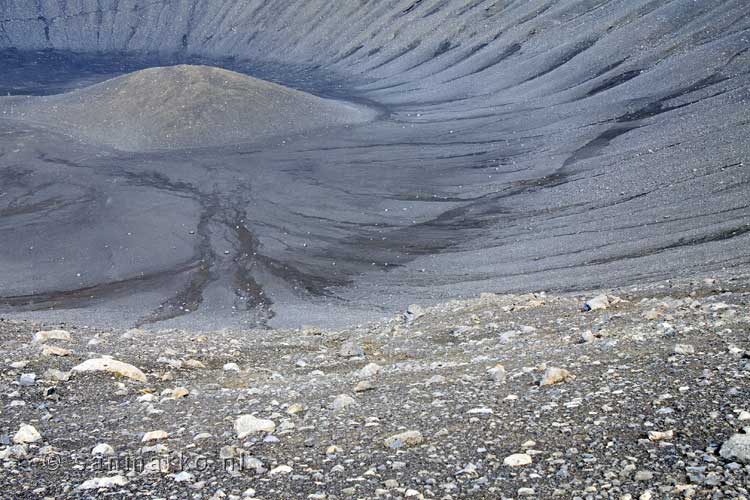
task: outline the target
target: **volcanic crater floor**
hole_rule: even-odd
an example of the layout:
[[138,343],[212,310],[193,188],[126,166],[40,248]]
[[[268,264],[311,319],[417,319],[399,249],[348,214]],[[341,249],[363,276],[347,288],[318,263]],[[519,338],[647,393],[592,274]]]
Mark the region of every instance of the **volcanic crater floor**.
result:
[[206,332],[119,330],[4,320],[0,324],[3,369],[0,373],[0,498],[245,498],[278,499],[305,498],[592,498],[749,498],[750,473],[750,275],[726,272],[581,294],[491,294],[425,308],[416,304],[389,320],[342,329],[254,330],[232,329]]

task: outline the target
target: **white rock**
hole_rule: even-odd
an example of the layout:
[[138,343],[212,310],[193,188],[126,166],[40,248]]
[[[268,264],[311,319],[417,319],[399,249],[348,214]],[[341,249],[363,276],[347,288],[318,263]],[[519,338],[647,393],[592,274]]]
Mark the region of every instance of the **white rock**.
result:
[[117,486],[124,486],[127,484],[127,480],[122,475],[115,475],[117,476],[100,477],[91,479],[86,481],[77,488],[82,490],[95,489],[108,489]]
[[373,390],[375,389],[375,385],[369,380],[363,380],[359,382],[358,382],[356,386],[354,388],[354,392],[359,393],[365,392],[368,391]]
[[601,294],[597,296],[586,302],[588,309],[593,311],[600,310],[608,308],[610,304],[610,300],[606,294]]
[[359,344],[352,340],[348,340],[342,344],[339,350],[339,356],[347,358],[352,357],[356,357],[364,355],[364,351]]
[[35,427],[28,425],[21,425],[21,426],[13,438],[13,442],[17,444],[21,444],[32,443],[40,441],[42,437]]
[[239,366],[235,363],[226,363],[223,367],[224,372],[225,371],[230,371],[239,372],[240,370]]
[[746,464],[750,464],[750,434],[735,434],[723,444],[720,451],[720,455],[727,460],[735,460]]
[[575,378],[569,371],[563,368],[553,367],[548,367],[545,372],[543,377],[540,383],[541,386],[547,386],[556,384],[566,382]]
[[533,461],[531,456],[525,453],[521,453],[517,454],[513,454],[505,458],[503,462],[505,466],[514,467],[518,467],[523,466],[530,465]]
[[194,475],[186,471],[182,471],[178,473],[177,473],[173,476],[173,480],[176,482],[194,482]]
[[98,358],[94,359],[90,359],[74,367],[71,371],[78,372],[98,372],[103,371],[135,380],[143,383],[147,383],[147,377],[141,370],[132,365],[109,358]]
[[161,440],[168,439],[169,435],[166,431],[160,430],[154,431],[146,432],[142,438],[142,442],[148,442]]
[[494,413],[492,409],[484,407],[481,407],[477,408],[469,409],[468,414],[475,415],[491,415]]
[[649,431],[648,436],[649,440],[653,442],[673,439],[674,435],[673,430],[669,430],[664,432],[656,431]]
[[341,394],[336,397],[333,402],[332,407],[334,411],[339,411],[351,405],[356,404],[356,400],[350,396],[345,394]]
[[412,446],[420,444],[424,441],[424,437],[420,431],[412,430],[397,434],[387,438],[384,442],[386,447],[391,448],[398,448]]
[[234,427],[239,439],[243,439],[250,435],[258,433],[273,433],[276,427],[274,422],[270,420],[258,418],[252,415],[242,415],[235,420]]
[[376,376],[380,372],[381,368],[378,364],[374,363],[369,363],[364,367],[357,372],[357,376],[361,378],[370,378]]
[[280,465],[269,471],[269,475],[286,474],[288,474],[292,472],[292,468],[290,466],[286,465]]
[[71,337],[69,331],[57,329],[59,330],[52,330],[40,331],[34,334],[32,341],[34,343],[43,343],[51,340],[70,341]]
[[69,356],[72,352],[59,346],[53,346],[45,345],[42,349],[42,355],[47,356],[57,356],[62,357]]
[[695,354],[695,349],[693,345],[687,344],[677,344],[674,348],[674,354],[685,355]]
[[200,369],[204,369],[205,367],[204,363],[198,360],[193,359],[189,359],[185,361],[184,362],[184,366],[187,368]]
[[109,445],[105,443],[98,444],[92,449],[91,454],[95,456],[111,456],[115,454],[114,449]]
[[506,378],[506,370],[502,364],[497,364],[496,366],[487,370],[487,372],[489,379],[494,381],[498,383],[504,382]]

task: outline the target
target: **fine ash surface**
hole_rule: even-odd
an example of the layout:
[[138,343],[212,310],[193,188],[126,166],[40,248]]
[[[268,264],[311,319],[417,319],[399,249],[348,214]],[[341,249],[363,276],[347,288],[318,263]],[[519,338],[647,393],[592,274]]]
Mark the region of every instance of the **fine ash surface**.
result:
[[750,47],[750,11],[745,0],[558,0],[554,1],[434,0],[118,1],[0,1],[0,94],[0,155],[0,313],[20,319],[125,328],[205,330],[259,327],[297,328],[308,322],[334,327],[386,317],[410,303],[434,304],[486,292],[566,291],[628,285],[750,267]]
[[[155,334],[138,330],[120,331],[5,321],[0,323],[3,356],[0,377],[0,498],[243,498],[280,499],[407,498],[420,499],[583,498],[648,499],[685,498],[748,498],[750,479],[750,288],[747,275],[726,275],[629,287],[588,294],[488,295],[429,308],[410,306],[405,313],[384,322],[332,331],[309,327],[299,330],[225,330],[200,333],[166,330]],[[129,378],[72,368],[105,356],[133,366],[117,365]]]
[[127,151],[141,151],[208,147],[262,141],[271,137],[292,135],[307,131],[368,121],[375,116],[375,112],[364,108],[319,97],[273,83],[216,67],[185,65],[175,65],[141,70],[72,92],[53,96],[30,97],[23,100],[13,99],[5,114],[9,118],[43,125],[87,141]]

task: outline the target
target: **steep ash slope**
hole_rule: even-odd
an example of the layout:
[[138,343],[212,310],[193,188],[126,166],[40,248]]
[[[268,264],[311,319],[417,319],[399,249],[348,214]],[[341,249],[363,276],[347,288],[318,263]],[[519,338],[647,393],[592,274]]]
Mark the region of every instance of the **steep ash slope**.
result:
[[[445,0],[331,1],[327,0],[30,2],[0,1],[1,81],[11,95],[77,89],[138,68],[184,63],[224,67],[312,93],[379,107],[379,120],[199,152],[128,154],[89,144],[72,144],[63,136],[8,120],[0,120],[0,229],[6,237],[0,249],[2,303],[9,311],[63,308],[70,320],[98,321],[79,307],[89,306],[108,321],[194,325],[265,322],[292,325],[376,316],[415,300],[430,301],[484,291],[582,288],[747,265],[750,210],[748,203],[750,15],[745,0],[577,0],[549,1]],[[51,58],[70,71],[55,72]],[[123,67],[102,69],[116,59]],[[41,81],[31,90],[23,82]]]

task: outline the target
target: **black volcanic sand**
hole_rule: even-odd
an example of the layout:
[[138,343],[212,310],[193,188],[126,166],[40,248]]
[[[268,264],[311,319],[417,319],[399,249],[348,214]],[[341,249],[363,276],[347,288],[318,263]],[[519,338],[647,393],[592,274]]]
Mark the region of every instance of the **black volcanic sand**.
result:
[[[84,8],[76,2],[5,2],[0,8],[0,86],[6,93],[0,114],[0,307],[7,314],[92,325],[209,327],[348,323],[382,316],[414,301],[425,303],[487,291],[566,290],[636,282],[747,265],[750,221],[748,200],[750,17],[745,1],[514,2],[412,1],[356,3],[319,0],[267,2],[153,2]],[[185,134],[174,145],[159,139],[194,119],[200,106],[183,111],[139,92],[141,86],[125,98],[123,124],[80,132],[119,98],[97,89],[111,77],[134,78],[142,68],[177,64],[216,66],[300,90],[299,100],[375,110],[377,118],[365,123],[317,122],[310,112],[288,127],[271,111],[237,124],[217,123],[228,108],[255,111],[268,103],[241,99],[213,107],[229,91],[220,81],[198,96],[212,110],[198,134]],[[136,142],[120,142],[136,101],[155,108],[135,122]],[[39,124],[23,123],[15,113],[30,100],[23,95],[47,96],[32,99]],[[228,136],[239,144],[208,148],[126,152],[116,147],[140,150],[225,143]],[[55,118],[53,102],[70,106],[71,94],[84,100]],[[246,133],[247,123],[272,129],[273,135]]]

